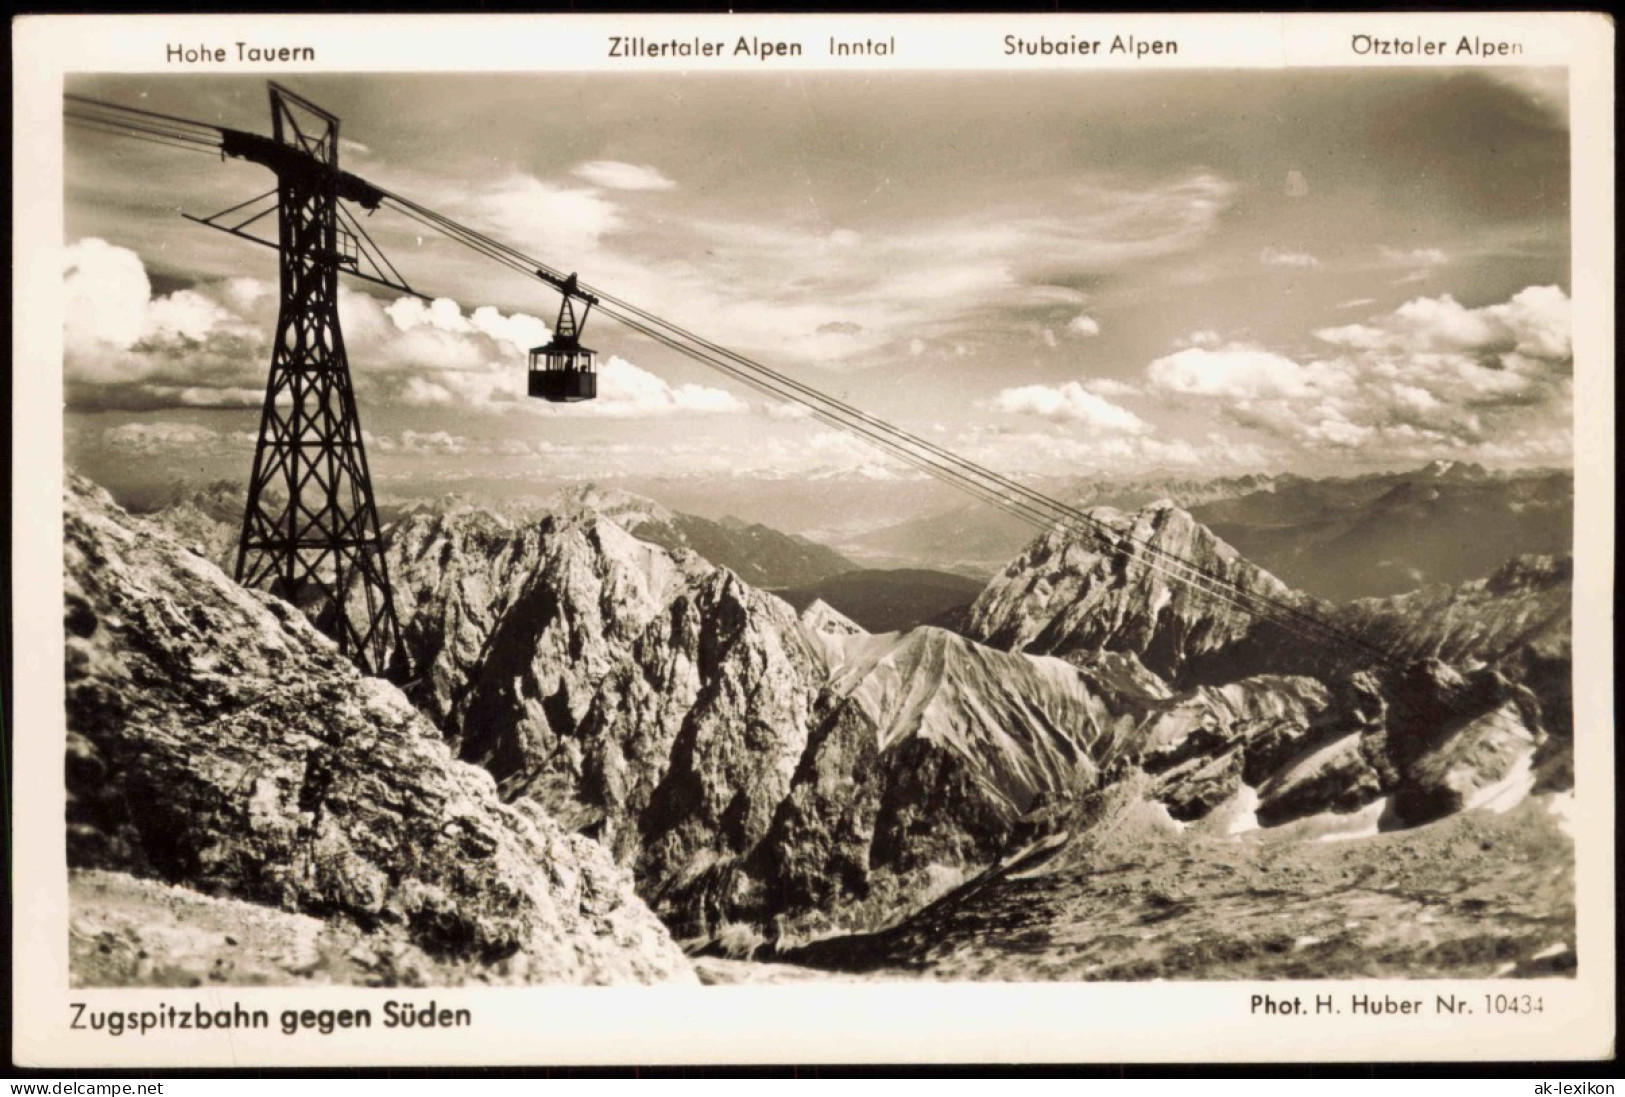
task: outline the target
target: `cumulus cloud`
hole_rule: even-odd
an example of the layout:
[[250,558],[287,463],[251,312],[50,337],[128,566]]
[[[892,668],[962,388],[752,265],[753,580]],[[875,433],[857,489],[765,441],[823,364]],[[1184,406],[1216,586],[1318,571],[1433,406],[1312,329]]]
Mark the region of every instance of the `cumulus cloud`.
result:
[[541,319],[523,314],[504,315],[490,306],[480,306],[465,318],[456,302],[443,298],[427,303],[418,298],[402,297],[385,310],[399,331],[407,333],[423,328],[461,335],[480,333],[514,348],[530,347],[545,343],[550,336],[547,326]]
[[1233,345],[1219,349],[1194,346],[1153,361],[1148,368],[1148,376],[1153,388],[1169,393],[1251,399],[1262,397],[1300,396],[1309,392],[1312,381],[1308,369],[1281,355],[1256,347]]
[[102,345],[126,349],[148,332],[147,314],[151,303],[151,286],[143,263],[135,252],[92,237],[69,245],[64,263],[64,286],[66,297],[65,336],[70,347]]
[[1366,322],[1325,328],[1313,333],[1329,353],[1300,360],[1256,346],[1192,347],[1153,361],[1146,372],[1154,392],[1205,405],[1232,422],[1310,449],[1346,450],[1379,447],[1386,457],[1469,457],[1482,460],[1548,459],[1567,451],[1572,400],[1572,357],[1569,297],[1556,286],[1532,286],[1500,303],[1469,309],[1449,295],[1417,298]]
[[1037,385],[1008,388],[997,394],[991,403],[994,409],[1005,413],[1035,416],[1052,421],[1078,423],[1097,430],[1129,434],[1147,433],[1150,427],[1135,414],[1089,391],[1076,381],[1053,387]]
[[561,407],[568,412],[612,418],[637,418],[677,413],[726,414],[749,411],[748,405],[725,390],[690,383],[672,386],[661,378],[617,356],[612,356],[599,369],[597,400]]
[[[279,296],[268,284],[240,278],[154,295],[143,263],[136,253],[93,238],[69,247],[64,274],[69,303],[65,325],[65,365],[70,407],[136,410],[175,408],[257,408],[262,404]],[[366,404],[487,410],[544,409],[524,395],[528,350],[549,340],[548,324],[536,317],[482,306],[465,313],[454,300],[404,297],[388,303],[341,285],[338,309],[357,393]],[[692,384],[675,386],[617,356],[601,366],[598,400],[575,406],[563,413],[617,417],[745,411],[747,407],[725,390]]]
[[[69,407],[141,410],[166,407],[241,407],[258,405],[269,355],[269,333],[275,314],[237,282],[189,288],[155,296],[144,265],[136,252],[90,237],[68,246],[64,259],[64,371]],[[243,302],[239,311],[228,302]]]
[[669,190],[677,185],[654,167],[609,160],[597,160],[584,163],[574,169],[573,174],[600,187],[617,190],[636,191]]
[[1086,314],[1079,314],[1069,321],[1066,327],[1067,334],[1078,337],[1092,337],[1100,334],[1101,329],[1097,320]]
[[1089,392],[1098,396],[1110,398],[1141,395],[1142,391],[1138,386],[1115,379],[1105,378],[1098,378],[1083,382],[1083,387]]
[[[517,407],[579,417],[632,418],[687,413],[726,413],[747,411],[747,406],[725,390],[694,384],[673,385],[617,355],[599,365],[597,399],[572,405],[544,405],[523,395],[528,348],[547,341],[546,325],[537,318],[480,307],[466,317],[455,303],[444,299],[428,304],[405,297],[383,308],[367,297],[352,301],[360,329],[369,334],[372,366],[367,370],[368,384],[393,402],[406,405],[500,409]],[[375,309],[385,320],[365,315]]]
[[376,404],[421,407],[465,408],[492,411],[511,410],[525,406],[524,377],[530,347],[545,343],[550,335],[543,320],[521,313],[505,314],[485,305],[465,314],[456,302],[443,298],[428,302],[406,296],[389,303],[341,287],[339,309],[357,389],[364,401]]
[[1312,268],[1320,266],[1320,260],[1311,254],[1281,250],[1271,247],[1266,247],[1260,252],[1259,260],[1263,265],[1304,268]]
[[1567,362],[1572,355],[1570,301],[1562,289],[1555,286],[1528,287],[1504,303],[1474,309],[1463,306],[1449,294],[1434,298],[1416,298],[1370,323],[1320,329],[1315,337],[1335,346],[1392,352],[1469,353],[1487,365],[1497,359],[1504,366],[1507,353],[1555,362]]

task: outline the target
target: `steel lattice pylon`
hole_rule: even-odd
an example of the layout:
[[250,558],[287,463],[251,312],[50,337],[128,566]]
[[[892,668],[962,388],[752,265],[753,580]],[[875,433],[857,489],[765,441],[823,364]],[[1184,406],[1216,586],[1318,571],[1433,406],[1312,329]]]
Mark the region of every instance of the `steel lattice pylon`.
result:
[[402,676],[406,669],[358,414],[337,309],[338,272],[345,260],[338,221],[338,119],[274,84],[271,90],[274,140],[293,155],[276,157],[281,300],[275,340],[236,564],[237,582],[264,587],[304,609],[366,673]]

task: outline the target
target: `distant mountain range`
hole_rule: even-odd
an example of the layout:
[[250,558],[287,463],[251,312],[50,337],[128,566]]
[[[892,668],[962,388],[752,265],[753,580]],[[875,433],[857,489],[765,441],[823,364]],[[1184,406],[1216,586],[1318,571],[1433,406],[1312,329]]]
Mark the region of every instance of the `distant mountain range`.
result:
[[[872,566],[926,566],[984,578],[1005,565],[1037,532],[1032,524],[986,503],[961,500],[947,508],[904,520],[839,542],[848,554]],[[1186,477],[1161,477],[1124,480],[1087,480],[1075,478],[1028,486],[1066,504],[1082,508],[1101,505],[1130,510],[1164,498],[1186,506],[1268,490],[1272,477],[1249,475],[1235,478],[1201,479]]]
[[[1496,474],[1476,465],[1439,461],[1413,471],[1331,479],[1312,479],[1290,475],[1210,479],[1171,478],[1072,485],[1049,494],[1072,505],[1135,509],[1163,498],[1180,505],[1246,556],[1300,590],[1333,601],[1398,593],[1431,583],[1457,583],[1484,574],[1511,557],[1528,554],[1563,554],[1572,550],[1573,473],[1546,469]],[[962,504],[835,543],[849,556],[864,563],[935,568],[986,577],[999,569],[1034,536],[1034,527],[983,503]]]
[[[386,524],[406,515],[481,507],[518,518],[589,506],[650,543],[694,552],[761,588],[777,590],[798,606],[819,597],[879,630],[929,621],[953,604],[947,592],[971,590],[938,572],[983,581],[1003,569],[1040,530],[984,503],[964,503],[950,489],[933,481],[836,479],[763,491],[760,484],[703,486],[686,482],[650,482],[698,505],[738,504],[753,520],[688,512],[618,488],[575,486],[548,496],[526,496],[496,501],[452,495],[382,504],[379,512]],[[1485,574],[1517,555],[1567,555],[1573,543],[1573,475],[1565,470],[1490,472],[1475,464],[1438,461],[1411,471],[1329,479],[1258,475],[1205,479],[1177,475],[1102,481],[1054,480],[1033,486],[1080,509],[1099,506],[1132,511],[1164,498],[1188,511],[1223,540],[1297,590],[1334,602],[1396,594],[1437,583],[1460,583]],[[217,562],[230,558],[242,509],[241,485],[222,482],[195,489],[175,488],[165,498],[131,501],[139,510],[166,509],[172,525],[206,541]],[[892,572],[886,591],[860,571]]]
[[1573,544],[1573,475],[1566,471],[1538,471],[1507,475],[1491,474],[1478,465],[1435,462],[1415,472],[1337,480],[1278,477],[1269,490],[1191,507],[1193,514],[1240,551],[1292,585],[1333,601],[1396,594],[1428,584],[1462,582],[1485,574],[1512,557],[1529,554],[1568,554]]

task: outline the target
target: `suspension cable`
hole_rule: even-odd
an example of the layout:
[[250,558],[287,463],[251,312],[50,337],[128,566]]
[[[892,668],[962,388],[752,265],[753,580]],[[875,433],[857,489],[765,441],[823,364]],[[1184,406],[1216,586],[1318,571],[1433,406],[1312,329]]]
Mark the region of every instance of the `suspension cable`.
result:
[[[1022,498],[1025,504],[1016,516],[1042,528],[1059,524],[1110,542],[1120,551],[1125,541],[1136,549],[1143,562],[1166,575],[1301,636],[1316,635],[1324,642],[1339,643],[1386,664],[1392,661],[1388,653],[1293,604],[1242,586],[1228,577],[1214,573],[1146,539],[1112,527],[1084,511],[1070,507],[772,369],[663,320],[596,287],[581,287],[601,299],[600,310],[641,334],[771,396],[813,410],[821,421],[857,436],[964,491],[977,484],[992,495],[977,497],[1009,499],[1007,492]],[[538,272],[562,279],[564,274],[511,247],[414,202],[384,190],[387,201],[402,212],[506,266],[531,277]]]
[[[1282,615],[1270,598],[1229,578],[1199,569],[1175,554],[1165,552],[1141,554],[1131,549],[1125,552],[1123,542],[1139,542],[1130,531],[1124,531],[1085,514],[1082,520],[1042,510],[1022,498],[1013,498],[955,468],[948,467],[867,426],[842,420],[823,410],[809,406],[809,413],[820,421],[854,435],[938,479],[1041,529],[1059,528],[1087,536],[1104,550],[1138,558],[1147,568],[1308,642],[1361,647],[1365,655],[1391,664],[1388,654],[1356,637],[1348,636],[1321,618],[1307,614]],[[795,397],[772,387],[769,382],[721,362],[709,360],[666,335],[631,318],[615,314],[613,306],[599,306],[622,323],[661,344],[723,372],[751,388],[780,400],[795,401]]]

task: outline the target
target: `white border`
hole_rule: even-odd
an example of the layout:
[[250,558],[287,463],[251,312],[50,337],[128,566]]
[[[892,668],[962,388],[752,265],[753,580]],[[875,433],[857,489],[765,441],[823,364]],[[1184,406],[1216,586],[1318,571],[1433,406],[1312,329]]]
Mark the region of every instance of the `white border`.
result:
[[[1578,14],[1142,15],[1125,16],[236,16],[24,17],[14,22],[13,77],[15,127],[13,409],[14,787],[14,1053],[20,1066],[160,1066],[854,1062],[1557,1059],[1610,1056],[1614,1044],[1613,727],[1611,606],[1613,579],[1613,24],[1603,16]],[[61,280],[63,205],[61,92],[65,72],[260,72],[605,71],[788,71],[799,69],[1255,68],[1429,64],[1412,58],[1355,58],[1348,47],[1354,33],[1453,39],[1464,33],[1521,40],[1527,51],[1510,64],[1568,66],[1572,123],[1576,485],[1575,664],[1579,979],[1511,983],[1468,980],[1300,983],[1079,984],[826,984],[748,987],[393,991],[218,988],[68,992],[63,785],[62,487]],[[113,1038],[66,1032],[67,1001],[93,998],[99,1008],[139,1008],[160,1002],[241,1001],[247,1007],[354,1006],[428,997],[475,1010],[473,1030],[285,1037],[276,1031]],[[1254,1018],[1245,1008],[1250,993],[1478,994],[1481,988],[1539,991],[1547,1003],[1542,1018]],[[802,59],[614,62],[603,56],[607,34],[734,39],[741,35],[818,44],[829,36],[898,38],[896,58],[828,60],[810,47]],[[1001,55],[1003,35],[1178,36],[1182,50],[1176,58],[1015,59]],[[162,59],[167,42],[313,44],[319,59],[314,66],[170,65]]]

